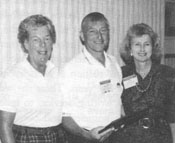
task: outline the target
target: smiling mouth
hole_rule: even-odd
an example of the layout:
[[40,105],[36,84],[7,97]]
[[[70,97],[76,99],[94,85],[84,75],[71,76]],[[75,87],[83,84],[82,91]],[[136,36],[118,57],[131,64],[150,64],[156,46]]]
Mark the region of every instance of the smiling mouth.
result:
[[140,53],[137,55],[142,56],[146,56],[146,53]]
[[38,54],[43,55],[47,55],[47,51],[38,51]]
[[101,44],[105,41],[101,40],[96,40],[95,43],[100,44]]
[[105,43],[101,42],[95,42],[95,44],[99,45],[103,45]]

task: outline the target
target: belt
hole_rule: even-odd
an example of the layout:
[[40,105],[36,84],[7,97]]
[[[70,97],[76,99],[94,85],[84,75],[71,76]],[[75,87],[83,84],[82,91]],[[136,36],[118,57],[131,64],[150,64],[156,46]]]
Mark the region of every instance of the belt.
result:
[[147,129],[158,126],[162,124],[164,125],[168,125],[167,121],[165,119],[159,118],[152,118],[147,117],[143,118],[138,121],[138,125],[145,129]]
[[58,130],[60,127],[60,125],[49,127],[43,128],[29,127],[25,126],[13,125],[13,131],[16,132],[24,134],[45,134],[50,132],[54,132],[58,131]]

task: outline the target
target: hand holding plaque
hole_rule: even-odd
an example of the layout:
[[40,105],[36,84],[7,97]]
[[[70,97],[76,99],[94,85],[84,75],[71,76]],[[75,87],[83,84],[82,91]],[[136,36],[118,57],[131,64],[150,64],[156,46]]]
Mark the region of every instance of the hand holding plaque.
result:
[[122,127],[133,123],[136,122],[141,119],[145,117],[147,114],[149,110],[149,108],[146,108],[146,109],[139,111],[127,116],[122,117],[113,121],[101,130],[98,132],[101,133],[110,128],[113,128],[118,129]]

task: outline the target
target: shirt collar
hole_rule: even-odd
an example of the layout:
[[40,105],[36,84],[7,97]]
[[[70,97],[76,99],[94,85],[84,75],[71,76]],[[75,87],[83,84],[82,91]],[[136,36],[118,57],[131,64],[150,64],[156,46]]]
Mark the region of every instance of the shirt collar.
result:
[[[33,67],[29,62],[26,57],[24,61],[24,66],[30,71],[36,72],[40,74],[42,73],[39,72],[35,69]],[[47,76],[47,73],[51,72],[55,67],[53,63],[51,61],[47,61],[46,66],[45,76],[46,74]]]
[[[99,65],[99,61],[98,61],[89,53],[85,47],[84,47],[82,51],[84,55],[85,58],[89,64],[97,64],[98,63]],[[104,52],[105,60],[105,66],[107,63],[107,61],[108,57],[107,59],[108,56],[106,52]]]

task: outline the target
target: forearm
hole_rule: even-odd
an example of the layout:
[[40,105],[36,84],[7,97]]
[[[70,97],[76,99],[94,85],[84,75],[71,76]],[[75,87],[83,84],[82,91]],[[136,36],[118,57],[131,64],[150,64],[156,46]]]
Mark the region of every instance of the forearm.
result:
[[85,139],[85,140],[94,141],[102,142],[111,135],[111,134],[114,130],[115,129],[111,128],[101,133],[98,132],[104,128],[102,127],[96,127],[88,131],[82,128],[70,117],[63,117],[63,122],[62,120],[63,126],[67,131],[68,131],[73,134],[81,137]]
[[87,131],[79,126],[71,117],[63,117],[62,123],[64,128],[69,132],[77,136],[83,137],[84,138],[88,140],[92,140],[92,138],[89,132],[90,131]]
[[15,113],[6,112],[4,111],[0,111],[0,133],[1,143],[15,143],[15,142],[12,130],[13,122],[15,117]]
[[172,134],[173,139],[173,143],[175,143],[175,123],[170,123],[170,126]]
[[12,130],[12,127],[9,127],[5,126],[0,129],[1,135],[0,133],[1,138],[1,142],[4,143],[15,143],[15,141]]

